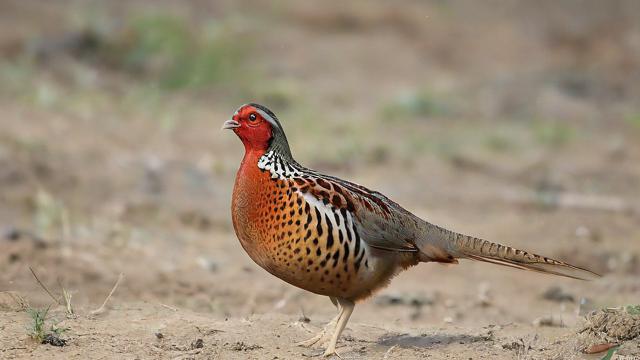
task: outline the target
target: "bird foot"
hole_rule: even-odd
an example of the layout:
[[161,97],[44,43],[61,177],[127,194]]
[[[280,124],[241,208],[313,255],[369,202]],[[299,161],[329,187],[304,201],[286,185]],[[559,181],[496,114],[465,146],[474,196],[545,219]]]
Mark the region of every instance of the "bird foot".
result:
[[295,343],[296,346],[305,347],[311,347],[317,343],[324,337],[324,333],[326,332],[322,331],[310,339],[309,339]]
[[335,356],[340,359],[343,359],[333,346],[328,346],[323,355],[323,357],[328,357]]
[[329,340],[329,333],[327,330],[329,326],[329,325],[324,328],[317,334],[311,338],[297,343],[295,345],[303,347],[311,347],[319,343],[320,344],[322,345],[326,344]]
[[336,319],[334,319],[325,326],[321,331],[311,338],[297,343],[295,345],[303,347],[311,347],[319,343],[325,345],[330,339],[330,334],[329,330],[336,326]]

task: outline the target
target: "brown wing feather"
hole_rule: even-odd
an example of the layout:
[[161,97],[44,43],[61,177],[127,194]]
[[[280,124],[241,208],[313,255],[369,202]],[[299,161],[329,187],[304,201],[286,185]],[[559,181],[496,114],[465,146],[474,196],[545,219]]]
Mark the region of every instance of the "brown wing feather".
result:
[[298,185],[301,192],[312,195],[319,200],[340,209],[345,209],[350,212],[358,224],[358,230],[362,239],[370,246],[382,250],[406,252],[419,252],[415,239],[419,235],[418,228],[419,219],[408,212],[382,194],[370,190],[360,185],[333,177],[320,174],[316,172],[307,172],[313,175],[305,178],[296,178],[292,180]]

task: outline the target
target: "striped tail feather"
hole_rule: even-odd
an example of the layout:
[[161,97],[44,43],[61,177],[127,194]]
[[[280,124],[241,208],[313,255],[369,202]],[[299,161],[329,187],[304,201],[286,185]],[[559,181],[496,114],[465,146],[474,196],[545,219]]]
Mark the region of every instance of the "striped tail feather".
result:
[[465,235],[450,232],[450,238],[449,247],[451,252],[458,258],[466,258],[520,269],[561,276],[582,280],[592,280],[600,277],[600,275],[586,269],[561,261],[535,254],[508,246],[503,245]]

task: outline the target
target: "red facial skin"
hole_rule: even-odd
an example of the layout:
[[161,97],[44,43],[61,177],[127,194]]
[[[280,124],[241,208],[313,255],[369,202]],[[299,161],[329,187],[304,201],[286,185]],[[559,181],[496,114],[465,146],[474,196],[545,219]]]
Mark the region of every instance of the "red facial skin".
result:
[[[250,105],[247,105],[238,110],[238,112],[231,118],[240,124],[240,127],[234,128],[233,130],[243,143],[245,147],[245,157],[251,155],[260,157],[265,153],[269,146],[269,143],[272,136],[272,129],[270,123],[260,115],[256,108]],[[255,115],[255,120],[251,119]]]

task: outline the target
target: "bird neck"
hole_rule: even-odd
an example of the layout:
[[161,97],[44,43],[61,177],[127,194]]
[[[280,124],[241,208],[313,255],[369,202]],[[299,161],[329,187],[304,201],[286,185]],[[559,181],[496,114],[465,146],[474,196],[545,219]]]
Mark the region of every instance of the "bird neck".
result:
[[290,153],[284,154],[278,152],[274,150],[270,150],[263,154],[258,161],[257,166],[260,170],[269,173],[272,179],[289,179],[302,176],[305,171],[303,167],[300,165],[292,158]]
[[265,154],[267,150],[263,150],[247,148],[246,147],[244,156],[241,162],[240,167],[237,174],[237,180],[242,178],[253,177],[260,172],[258,167],[258,163]]
[[291,157],[290,153],[284,155],[275,150],[270,147],[269,150],[262,150],[246,148],[245,153],[236,177],[236,185],[243,184],[248,185],[257,179],[267,175],[272,178],[284,178],[284,169],[291,169],[295,166],[299,166]]
[[295,162],[291,153],[289,145],[285,134],[279,129],[274,129],[272,138],[271,138],[269,146],[266,153],[271,153],[276,155],[276,156],[284,161],[293,163]]

